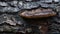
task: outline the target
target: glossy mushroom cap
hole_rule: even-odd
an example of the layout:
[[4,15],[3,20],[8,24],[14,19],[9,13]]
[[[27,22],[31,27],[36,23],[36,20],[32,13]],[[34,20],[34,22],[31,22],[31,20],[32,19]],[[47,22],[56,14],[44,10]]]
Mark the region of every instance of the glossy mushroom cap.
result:
[[55,16],[57,14],[51,9],[39,9],[41,8],[38,9],[29,11],[25,11],[19,14],[21,16],[27,18],[41,18],[46,17]]

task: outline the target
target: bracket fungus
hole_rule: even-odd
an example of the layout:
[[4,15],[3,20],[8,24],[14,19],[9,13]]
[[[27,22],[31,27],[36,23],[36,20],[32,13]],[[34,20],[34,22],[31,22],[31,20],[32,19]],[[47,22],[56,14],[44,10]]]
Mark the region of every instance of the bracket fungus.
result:
[[[56,31],[58,34],[60,31],[59,30],[60,30],[59,26],[60,26],[60,9],[59,8],[60,8],[60,0],[0,0],[0,32],[2,31],[3,32],[5,31],[6,32],[7,31],[7,32],[14,32],[15,34],[16,32],[20,32],[25,34],[40,34],[42,32],[42,34],[45,34],[48,31],[48,26],[51,30]],[[36,19],[36,18],[40,18],[40,19]],[[22,17],[24,17],[23,19]],[[41,27],[39,27],[40,25]],[[56,9],[56,11],[55,10]],[[56,17],[54,18],[54,17]],[[31,18],[33,18],[31,19]],[[55,25],[55,24],[57,24]],[[49,17],[49,18],[48,18]],[[26,18],[26,19],[25,19]],[[28,19],[27,18],[28,18]],[[30,18],[30,19],[29,19]],[[52,18],[52,19],[51,18]],[[53,24],[54,23],[54,24]],[[59,25],[58,25],[59,24]],[[51,25],[51,26],[50,25]],[[51,32],[52,33],[52,32]],[[0,33],[1,34],[1,33]],[[4,33],[5,34],[5,33]],[[10,34],[10,33],[9,34]],[[49,34],[50,34],[50,33]]]
[[41,8],[38,9],[29,11],[27,10],[19,14],[21,16],[27,18],[39,18],[46,17],[55,16],[57,14],[51,9],[39,9]]

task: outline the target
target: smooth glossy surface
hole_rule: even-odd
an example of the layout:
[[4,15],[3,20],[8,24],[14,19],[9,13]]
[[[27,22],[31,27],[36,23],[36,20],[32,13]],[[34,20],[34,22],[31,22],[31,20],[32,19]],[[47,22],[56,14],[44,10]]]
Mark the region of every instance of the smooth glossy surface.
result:
[[43,10],[39,9],[34,9],[36,10],[26,11],[22,12],[20,15],[20,16],[28,18],[39,18],[46,17],[55,16],[57,14],[53,11],[51,10],[53,9],[41,9]]

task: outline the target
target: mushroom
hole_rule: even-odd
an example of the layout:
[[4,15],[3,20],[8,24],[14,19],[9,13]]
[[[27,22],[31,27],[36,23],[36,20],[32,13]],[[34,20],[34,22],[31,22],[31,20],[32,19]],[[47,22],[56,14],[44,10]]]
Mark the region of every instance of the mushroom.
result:
[[46,17],[55,16],[57,14],[51,9],[39,9],[41,8],[38,9],[29,11],[25,11],[21,13],[18,14],[21,16],[27,18],[41,18]]

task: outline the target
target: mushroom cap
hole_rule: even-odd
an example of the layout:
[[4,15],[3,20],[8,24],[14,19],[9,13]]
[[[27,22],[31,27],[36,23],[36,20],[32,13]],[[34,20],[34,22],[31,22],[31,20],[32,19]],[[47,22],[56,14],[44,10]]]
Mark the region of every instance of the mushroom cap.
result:
[[43,9],[41,10],[40,8],[35,10],[29,11],[25,11],[19,14],[21,16],[27,18],[39,18],[48,17],[55,16],[57,14],[51,9]]

